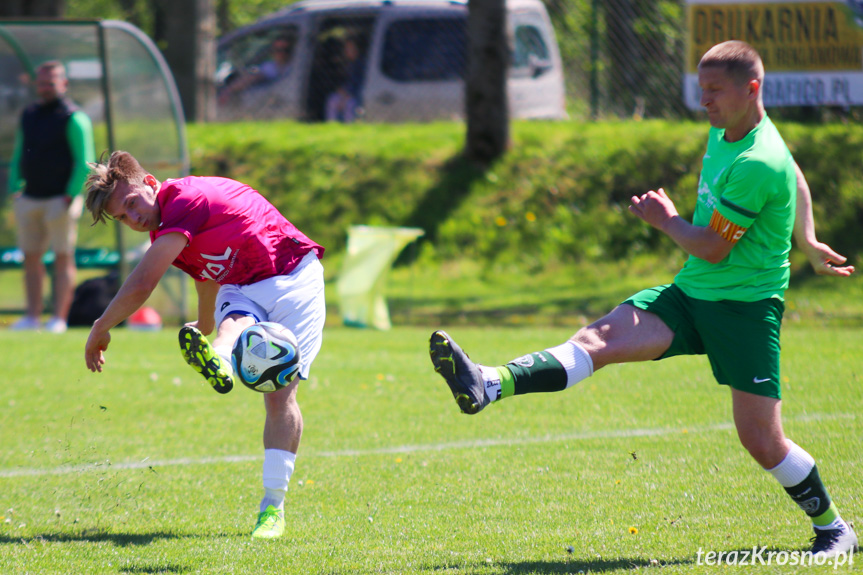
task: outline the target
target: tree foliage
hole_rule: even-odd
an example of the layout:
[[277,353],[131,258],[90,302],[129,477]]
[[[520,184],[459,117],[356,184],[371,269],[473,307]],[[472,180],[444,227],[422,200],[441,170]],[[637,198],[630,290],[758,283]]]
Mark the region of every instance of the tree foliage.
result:
[[3,0],[0,4],[0,17],[46,17],[55,18],[63,15],[65,8],[65,0]]
[[[97,18],[125,20],[139,27],[158,42],[159,36],[159,28],[165,24],[159,22],[158,13],[163,10],[163,3],[169,0],[65,0],[67,5],[65,15],[71,18]],[[238,27],[251,23],[268,14],[280,10],[293,2],[281,0],[215,0],[217,19],[217,35],[221,35]]]

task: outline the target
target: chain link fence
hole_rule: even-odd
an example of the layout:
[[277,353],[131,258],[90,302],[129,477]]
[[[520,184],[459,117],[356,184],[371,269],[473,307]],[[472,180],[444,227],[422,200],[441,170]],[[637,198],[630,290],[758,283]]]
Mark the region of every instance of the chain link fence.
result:
[[627,117],[682,117],[690,114],[682,100],[682,77],[684,68],[685,30],[684,2],[678,1],[637,0],[585,1],[549,0],[548,8],[555,26],[564,64],[570,113],[580,118]]
[[[289,117],[310,121],[423,121],[464,118],[464,80],[467,70],[467,4],[432,0],[413,3],[328,0],[290,5],[278,14],[223,36],[218,50],[218,120]],[[510,63],[508,88],[510,115],[514,118],[690,118],[699,113],[686,106],[684,95],[687,47],[687,3],[683,0],[507,0]],[[836,115],[859,119],[860,107],[786,106],[770,110],[773,117],[801,120],[820,120]]]

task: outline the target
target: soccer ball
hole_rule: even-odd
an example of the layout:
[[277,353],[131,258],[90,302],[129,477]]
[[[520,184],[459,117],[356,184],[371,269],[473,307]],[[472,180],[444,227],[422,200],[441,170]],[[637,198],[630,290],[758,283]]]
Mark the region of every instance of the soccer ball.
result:
[[287,386],[299,370],[299,349],[296,337],[290,330],[279,324],[272,322],[259,322],[245,329],[240,335],[233,348],[231,360],[234,372],[239,380],[252,390],[264,393],[274,392]]

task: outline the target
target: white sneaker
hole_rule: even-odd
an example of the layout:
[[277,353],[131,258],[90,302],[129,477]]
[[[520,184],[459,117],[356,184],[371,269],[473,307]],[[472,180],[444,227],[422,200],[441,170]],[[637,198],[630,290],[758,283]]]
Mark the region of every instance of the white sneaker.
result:
[[9,329],[14,331],[37,330],[41,329],[41,323],[37,318],[33,318],[29,316],[24,316],[17,321],[11,325]]
[[844,521],[840,527],[833,529],[824,529],[814,528],[815,535],[812,539],[812,544],[811,551],[813,555],[823,554],[826,558],[832,558],[838,555],[846,555],[857,551],[858,547],[858,539],[852,528]]
[[59,334],[66,332],[67,328],[67,322],[57,317],[53,317],[45,323],[44,328],[46,332]]

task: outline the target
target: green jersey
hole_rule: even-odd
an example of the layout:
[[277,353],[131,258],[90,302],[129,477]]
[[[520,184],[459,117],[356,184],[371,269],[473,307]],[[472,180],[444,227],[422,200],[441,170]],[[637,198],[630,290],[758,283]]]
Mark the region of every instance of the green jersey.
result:
[[715,264],[691,255],[674,281],[689,297],[711,301],[730,300],[751,302],[771,298],[782,299],[790,278],[789,256],[796,209],[796,173],[793,158],[774,125],[766,115],[759,124],[742,139],[732,143],[725,140],[725,130],[711,128],[698,188],[698,198],[692,225],[707,227],[715,210],[734,224],[747,229],[726,258]]

